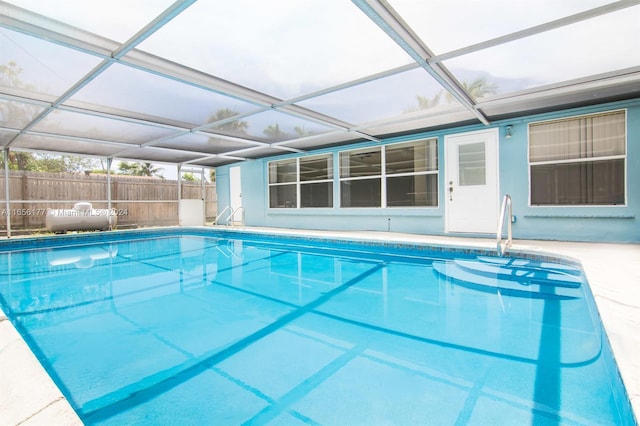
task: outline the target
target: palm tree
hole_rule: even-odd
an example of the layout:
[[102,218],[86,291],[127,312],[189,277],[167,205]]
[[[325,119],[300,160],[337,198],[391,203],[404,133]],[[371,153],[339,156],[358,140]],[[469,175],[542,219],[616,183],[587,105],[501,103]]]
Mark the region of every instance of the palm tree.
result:
[[118,169],[121,174],[136,176],[147,176],[151,177],[156,176],[162,178],[164,177],[160,173],[160,169],[156,167],[151,163],[136,163],[122,162],[118,165]]
[[[486,78],[480,77],[469,83],[466,81],[462,81],[462,86],[467,93],[473,98],[476,99],[481,98],[487,95],[496,93],[497,89],[497,84],[488,82]],[[443,91],[430,98],[418,95],[416,97],[418,105],[407,108],[404,112],[412,112],[431,108],[440,104]],[[451,93],[447,92],[445,96],[447,104],[455,103],[455,98]]]
[[[247,133],[248,124],[246,121],[237,120],[233,121],[227,122],[215,127],[216,129],[231,133],[237,135],[246,135]],[[208,118],[207,123],[213,123],[233,117],[240,114],[238,112],[227,108],[220,109]]]
[[[472,98],[477,99],[481,98],[487,95],[496,93],[497,89],[497,85],[494,83],[489,83],[484,77],[480,77],[469,83],[466,81],[462,81],[462,86],[465,90]],[[446,96],[449,103],[453,103],[454,97],[448,92]]]
[[160,173],[160,169],[156,167],[152,164],[148,162],[146,162],[139,166],[140,174],[138,175],[145,176],[160,176],[159,173]]
[[305,129],[304,126],[295,126],[294,129],[295,132],[297,137],[302,137],[306,136],[311,135],[311,132],[310,131]]
[[288,134],[280,129],[278,124],[274,124],[276,125],[270,125],[262,131],[269,139],[276,140],[283,140],[288,138],[289,136]]
[[442,91],[431,98],[424,96],[417,95],[416,98],[418,105],[416,106],[412,106],[406,109],[405,113],[421,110],[428,109],[436,106],[440,103]]

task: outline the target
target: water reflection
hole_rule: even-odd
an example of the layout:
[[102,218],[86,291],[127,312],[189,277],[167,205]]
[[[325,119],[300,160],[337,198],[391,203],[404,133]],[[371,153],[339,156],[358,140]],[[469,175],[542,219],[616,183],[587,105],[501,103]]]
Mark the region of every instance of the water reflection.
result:
[[[285,412],[320,423],[343,423],[356,414],[372,424],[387,419],[421,423],[437,419],[443,424],[505,422],[606,423],[618,415],[608,401],[588,401],[589,395],[610,384],[609,367],[604,364],[602,330],[592,316],[593,302],[587,297],[579,269],[535,260],[456,257],[412,253],[412,257],[322,246],[296,247],[282,244],[194,237],[118,242],[102,250],[77,248],[46,253],[47,264],[35,263],[31,272],[17,267],[0,289],[8,314],[34,341],[87,423],[125,424],[150,413],[170,413],[176,400],[185,402],[213,392],[218,403],[181,407],[203,419],[233,418],[235,423],[273,419]],[[245,409],[234,410],[239,397]],[[78,267],[89,258],[92,268]]]

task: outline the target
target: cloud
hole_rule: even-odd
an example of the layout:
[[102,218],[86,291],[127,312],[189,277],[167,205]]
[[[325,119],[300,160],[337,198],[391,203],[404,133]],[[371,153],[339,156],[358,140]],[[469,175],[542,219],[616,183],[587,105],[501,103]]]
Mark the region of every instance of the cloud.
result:
[[[410,62],[409,56],[354,4],[344,0],[237,0],[233,1],[199,1],[190,6],[140,45],[140,49],[271,95],[286,99],[360,78]],[[444,62],[451,69],[476,70],[478,74],[529,84],[546,84],[639,65],[640,51],[635,45],[640,38],[640,5],[604,16]],[[605,4],[605,0],[581,0],[571,1],[543,0],[524,6],[519,0],[432,0],[428,1],[390,0],[391,4],[436,54],[533,26]],[[172,0],[113,0],[105,3],[82,0],[11,0],[20,6],[107,37],[124,41],[172,4]],[[70,70],[76,62],[72,55],[60,55],[57,63],[40,49],[32,57],[50,60],[48,67],[67,81],[79,78]],[[57,69],[65,60],[68,67],[62,72]]]
[[42,15],[119,42],[125,42],[172,4],[173,0],[116,0],[102,1],[80,0],[7,0],[7,2]]
[[308,0],[304,1],[280,0],[264,2],[239,0],[232,2],[197,2],[139,46],[141,49],[268,93],[284,98],[296,96],[311,88],[315,89],[342,83],[410,62],[408,56],[354,5],[342,0]]

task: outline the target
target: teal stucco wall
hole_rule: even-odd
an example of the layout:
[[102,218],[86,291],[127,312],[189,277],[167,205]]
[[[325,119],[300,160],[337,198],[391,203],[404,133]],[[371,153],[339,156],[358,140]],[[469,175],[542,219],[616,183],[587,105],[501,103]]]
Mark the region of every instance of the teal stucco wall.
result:
[[[640,99],[528,116],[491,123],[490,127],[499,127],[499,194],[511,194],[513,201],[513,212],[516,218],[513,228],[513,238],[578,241],[621,242],[640,243],[640,129]],[[627,115],[626,205],[614,206],[541,207],[529,205],[528,128],[529,123],[546,120],[625,108]],[[336,230],[367,230],[439,235],[461,235],[445,233],[445,182],[444,141],[446,135],[484,129],[488,127],[476,125],[416,134],[382,140],[384,144],[437,136],[439,149],[439,202],[437,207],[425,208],[339,208],[339,181],[336,174],[334,181],[334,208],[268,209],[267,165],[269,161],[295,157],[303,154],[288,155],[248,161],[217,168],[216,173],[219,212],[229,204],[229,167],[241,167],[242,202],[246,212],[245,223],[249,226],[256,226]],[[313,151],[308,154],[333,153],[336,166],[338,151],[373,145],[372,141],[324,150]],[[504,128],[507,124],[512,126],[512,138],[504,138]]]

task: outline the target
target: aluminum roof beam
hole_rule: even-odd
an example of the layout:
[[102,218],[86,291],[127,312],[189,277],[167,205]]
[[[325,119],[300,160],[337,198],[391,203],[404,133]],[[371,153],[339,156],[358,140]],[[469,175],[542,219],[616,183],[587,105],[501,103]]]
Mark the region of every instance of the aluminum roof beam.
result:
[[108,59],[105,59],[54,101],[51,105],[32,120],[23,130],[4,146],[8,149],[20,135],[28,131],[40,122],[52,111],[67,100],[94,79],[111,65],[114,60],[118,60],[137,45],[143,41],[191,4],[196,0],[178,0],[164,12],[126,42],[113,51]]
[[471,45],[442,54],[431,57],[428,62],[432,64],[489,48],[545,32],[582,21],[634,6],[640,4],[640,0],[621,0],[616,2],[608,4],[558,19],[539,25]]
[[484,124],[488,125],[489,121],[482,112],[478,110],[475,101],[472,97],[446,68],[440,64],[430,64],[428,60],[434,57],[433,53],[386,1],[382,0],[351,0],[358,7],[400,46],[448,92],[471,112]]
[[[36,14],[0,1],[0,6],[7,17],[0,22],[4,26],[34,36],[54,41],[59,44],[103,58],[102,62],[56,100],[27,126],[22,131],[27,131],[37,124],[56,108],[71,110],[63,103],[115,62],[179,82],[227,96],[256,105],[258,109],[222,121],[195,127],[188,131],[198,131],[254,115],[269,109],[273,109],[326,126],[352,133],[357,137],[376,141],[380,139],[354,129],[354,125],[298,106],[282,100],[187,67],[145,52],[133,50],[137,45],[196,0],[185,0],[174,3],[170,8],[122,45],[116,44],[109,40],[58,22],[48,19]],[[105,112],[98,107],[92,108],[83,113],[105,116]],[[167,122],[149,121],[142,124],[159,125],[166,128],[175,126]],[[172,137],[147,142],[141,146],[153,146]],[[291,152],[299,152],[299,150],[278,144],[279,149]],[[179,129],[173,138],[183,135],[185,129]],[[260,144],[255,141],[243,140],[247,143]],[[227,136],[214,134],[222,138]],[[235,142],[243,139],[235,138]]]
[[[530,89],[475,99],[442,62],[454,58],[463,61],[468,54],[490,52],[494,47],[514,45],[512,42],[639,5],[640,0],[620,0],[484,41],[473,41],[465,47],[436,55],[391,6],[384,0],[353,0],[354,4],[395,42],[391,46],[400,48],[413,59],[411,63],[286,99],[281,99],[137,49],[138,45],[192,5],[195,0],[176,1],[123,44],[48,18],[0,0],[0,26],[52,43],[98,58],[101,62],[83,76],[75,80],[58,96],[32,92],[24,88],[3,86],[0,90],[0,100],[30,105],[41,114],[29,116],[29,121],[14,120],[13,124],[3,123],[4,138],[17,150],[25,150],[18,141],[21,137],[38,136],[86,142],[79,150],[102,152],[109,151],[101,144],[123,148],[117,153],[137,158],[169,158],[174,152],[200,156],[185,163],[206,162],[213,159],[243,160],[249,157],[275,155],[274,151],[297,152],[361,140],[380,141],[380,136],[425,131],[438,127],[473,123],[478,121],[487,125],[491,119],[556,108],[568,105],[592,104],[599,99],[623,99],[640,96],[640,72],[633,60],[627,61],[617,69],[610,67],[594,68],[591,73],[576,74],[579,78],[548,84]],[[200,120],[189,123],[161,113],[150,114],[147,110],[132,111],[76,100],[74,95],[100,75],[114,63],[205,91],[201,96],[220,95],[245,103],[243,111],[231,117],[204,124]],[[425,71],[437,83],[433,89],[444,88],[459,104],[437,106],[383,118],[371,114],[370,118],[356,119],[346,113],[342,120],[336,110],[328,108],[316,111],[304,106],[333,99],[350,102],[344,95],[348,90],[414,70]],[[326,127],[318,133],[271,143],[263,137],[238,134],[230,135],[218,127],[236,121],[270,115],[270,110]],[[111,120],[149,127],[131,144],[110,139],[110,135],[97,137],[67,136],[61,133],[82,133],[82,128],[70,120],[64,132],[50,126],[49,120],[37,126],[53,110],[82,115],[100,118],[104,129],[110,129]],[[202,137],[223,139],[229,143],[211,144],[211,152]],[[197,135],[201,138],[187,138],[169,142],[186,135]],[[35,140],[28,140],[22,145],[39,146]],[[50,152],[46,141],[41,150]],[[595,75],[598,69],[612,71]],[[637,6],[629,14],[638,12]]]

